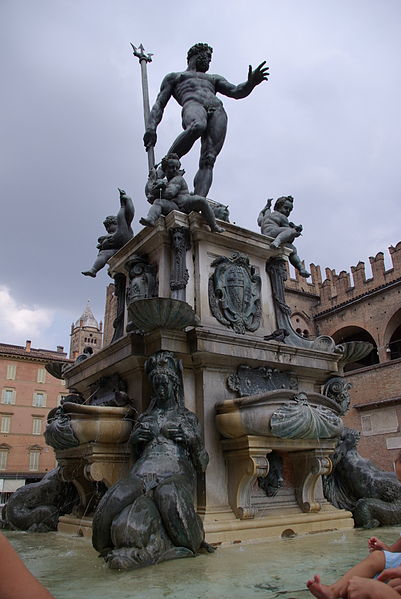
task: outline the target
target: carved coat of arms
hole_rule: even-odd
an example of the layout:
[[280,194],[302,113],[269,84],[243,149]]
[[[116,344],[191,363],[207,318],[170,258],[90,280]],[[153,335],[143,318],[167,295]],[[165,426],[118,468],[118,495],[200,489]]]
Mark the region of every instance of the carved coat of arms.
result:
[[210,265],[216,269],[209,279],[209,303],[212,314],[220,323],[232,328],[238,333],[243,334],[247,331],[254,331],[259,328],[261,317],[261,278],[255,273],[255,269],[250,265],[248,257],[237,252],[229,258],[221,256],[217,258]]

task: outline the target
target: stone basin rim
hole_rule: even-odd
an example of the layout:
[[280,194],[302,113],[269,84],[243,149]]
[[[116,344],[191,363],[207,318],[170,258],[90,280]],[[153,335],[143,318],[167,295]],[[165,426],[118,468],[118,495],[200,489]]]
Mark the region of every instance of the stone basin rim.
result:
[[[217,414],[222,414],[259,406],[266,404],[272,406],[278,403],[297,403],[294,397],[299,391],[292,389],[277,389],[260,394],[225,400],[225,401],[216,404],[215,407]],[[313,406],[320,405],[333,410],[336,414],[340,414],[341,410],[337,403],[321,393],[313,392],[306,393],[309,404]]]
[[90,415],[97,416],[101,415],[108,416],[118,416],[122,417],[129,413],[132,408],[129,406],[124,407],[106,406],[100,406],[77,404],[70,402],[65,402],[63,405],[64,411],[67,413],[75,413],[85,415]]

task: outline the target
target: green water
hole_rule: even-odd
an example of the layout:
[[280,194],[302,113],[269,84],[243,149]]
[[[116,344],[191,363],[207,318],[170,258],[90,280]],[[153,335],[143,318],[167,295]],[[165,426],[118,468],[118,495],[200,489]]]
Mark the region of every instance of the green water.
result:
[[387,543],[393,543],[400,534],[399,527],[388,527],[372,531],[354,530],[315,534],[296,538],[249,544],[238,544],[220,548],[213,554],[203,554],[196,557],[166,562],[159,565],[133,571],[119,572],[110,570],[94,551],[88,539],[63,535],[59,533],[37,534],[4,531],[7,536],[33,574],[59,599],[257,599],[290,598],[303,599],[311,596],[305,589],[306,580],[316,573],[320,573],[324,582],[333,582],[337,577],[367,554],[367,540],[373,533]]

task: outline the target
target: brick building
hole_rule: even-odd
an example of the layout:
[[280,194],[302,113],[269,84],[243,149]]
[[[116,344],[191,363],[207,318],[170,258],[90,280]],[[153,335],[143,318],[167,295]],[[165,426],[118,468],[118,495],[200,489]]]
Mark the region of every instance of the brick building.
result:
[[286,283],[286,299],[292,310],[292,323],[297,332],[305,336],[330,335],[338,343],[355,340],[370,341],[374,347],[373,351],[361,361],[347,365],[345,377],[352,385],[350,410],[344,419],[346,425],[361,431],[359,452],[384,469],[391,470],[393,461],[401,446],[401,241],[396,246],[388,248],[393,266],[386,270],[384,262],[384,255],[381,251],[374,257],[369,258],[373,275],[367,279],[363,261],[351,268],[351,273],[342,270],[338,275],[334,270],[326,269],[326,277],[323,281],[319,266],[311,265],[311,282],[302,279],[297,272],[295,278],[289,277]]
[[10,493],[26,483],[38,480],[48,471],[55,467],[55,459],[53,450],[45,444],[43,433],[48,411],[58,405],[62,396],[67,394],[64,382],[51,376],[45,369],[45,363],[52,361],[64,361],[68,358],[60,346],[54,351],[33,348],[30,341],[26,341],[25,347],[0,343],[0,504],[4,502]]

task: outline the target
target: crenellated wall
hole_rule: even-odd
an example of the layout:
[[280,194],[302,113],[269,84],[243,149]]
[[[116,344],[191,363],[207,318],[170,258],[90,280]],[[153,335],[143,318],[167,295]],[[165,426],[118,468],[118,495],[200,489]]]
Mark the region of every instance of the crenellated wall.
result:
[[324,334],[334,337],[338,344],[350,338],[359,338],[370,341],[376,345],[376,363],[347,372],[347,381],[351,383],[351,408],[345,418],[345,424],[362,432],[358,451],[381,467],[390,470],[393,459],[401,448],[401,410],[400,377],[401,358],[393,357],[389,344],[401,324],[401,241],[388,249],[393,267],[386,270],[384,262],[384,253],[380,252],[369,259],[373,276],[366,278],[365,263],[361,261],[348,272],[344,270],[337,274],[335,270],[326,267],[324,281],[321,276],[319,266],[310,265],[310,283],[298,275],[294,278],[288,277],[286,284],[286,300],[292,311],[291,319],[294,328],[303,335],[306,329],[311,336]]
[[401,241],[394,246],[389,246],[389,252],[392,263],[392,267],[386,271],[384,261],[384,253],[380,252],[369,258],[372,271],[372,277],[366,278],[365,263],[360,260],[356,266],[352,266],[350,273],[344,270],[337,274],[334,269],[326,268],[325,272],[326,278],[322,281],[320,266],[310,265],[311,278],[307,281],[296,272],[296,278],[288,278],[286,285],[287,292],[296,292],[312,294],[320,297],[315,307],[315,315],[331,310],[390,284],[397,282],[401,279]]

